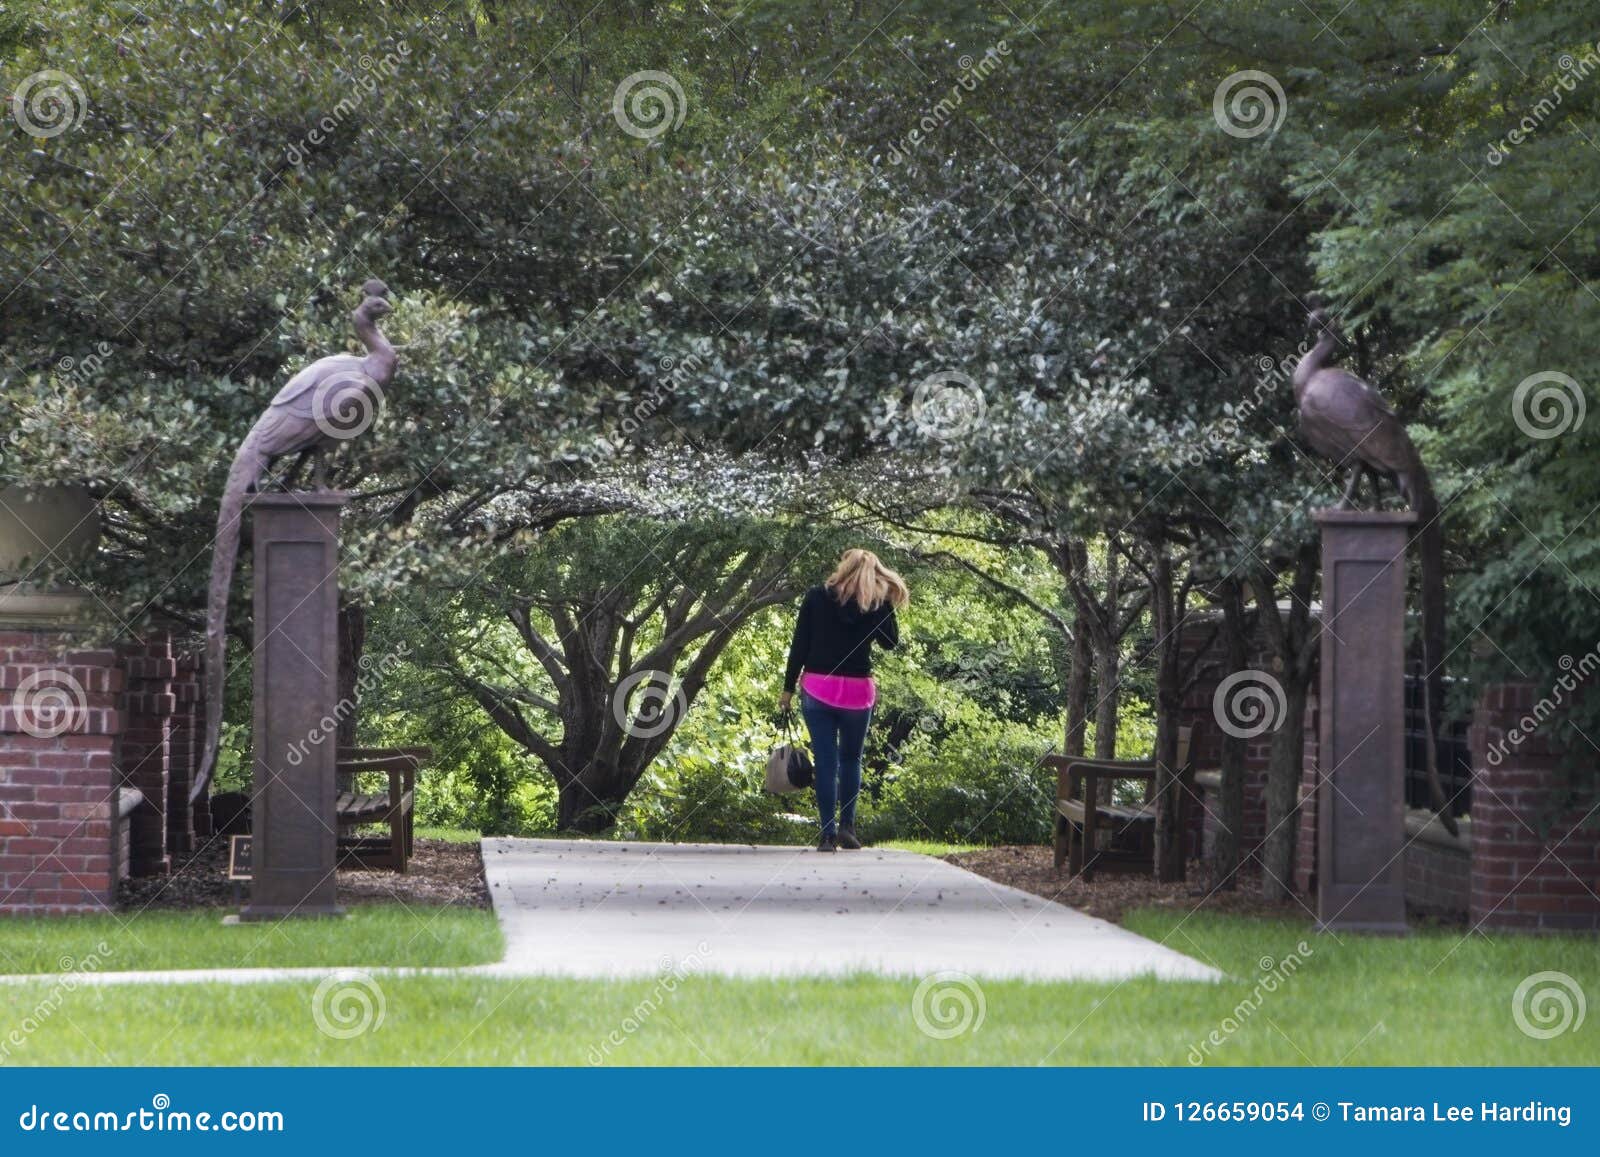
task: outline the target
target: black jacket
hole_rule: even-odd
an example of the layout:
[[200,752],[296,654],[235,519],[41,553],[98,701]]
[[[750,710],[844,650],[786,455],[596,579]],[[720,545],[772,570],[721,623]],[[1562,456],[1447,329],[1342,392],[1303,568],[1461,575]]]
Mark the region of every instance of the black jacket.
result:
[[863,677],[871,674],[871,645],[873,641],[890,650],[898,646],[899,639],[897,622],[892,605],[885,603],[874,611],[864,612],[853,602],[842,606],[824,586],[810,588],[802,600],[788,657],[784,688],[788,692],[794,692],[802,669],[817,674]]

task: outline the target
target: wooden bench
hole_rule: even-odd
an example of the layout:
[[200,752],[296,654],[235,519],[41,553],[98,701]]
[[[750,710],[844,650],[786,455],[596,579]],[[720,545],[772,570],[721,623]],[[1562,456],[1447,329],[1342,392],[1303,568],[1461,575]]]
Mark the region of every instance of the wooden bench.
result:
[[[374,793],[340,791],[335,807],[339,836],[338,864],[340,868],[388,869],[404,874],[413,849],[414,837],[415,772],[433,756],[430,747],[387,748],[339,747],[337,765],[340,781],[359,787],[359,776],[367,772],[387,775],[387,790]],[[388,825],[388,837],[360,836],[348,830],[367,825]]]
[[[1057,770],[1058,784],[1055,812],[1054,863],[1058,870],[1066,862],[1070,873],[1090,880],[1096,868],[1154,870],[1156,804],[1154,798],[1156,765],[1154,760],[1122,761],[1073,756],[1049,756],[1045,762]],[[1099,785],[1121,781],[1144,781],[1143,801],[1137,805],[1102,801]],[[1182,807],[1192,769],[1190,765],[1191,728],[1178,729],[1179,807],[1177,822],[1182,825]]]

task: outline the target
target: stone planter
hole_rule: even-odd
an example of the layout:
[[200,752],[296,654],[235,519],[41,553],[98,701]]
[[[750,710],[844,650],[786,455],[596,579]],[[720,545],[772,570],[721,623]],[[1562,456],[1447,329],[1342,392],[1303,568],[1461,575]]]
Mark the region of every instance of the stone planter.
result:
[[[87,488],[79,485],[13,486],[0,487],[0,619],[13,625],[46,626],[70,626],[83,612],[88,597],[59,580],[50,581],[39,563],[53,559],[72,567],[92,557],[99,540],[100,527],[97,507]],[[29,582],[38,567],[37,578]]]
[[96,547],[100,531],[97,507],[86,487],[75,485],[31,486],[13,485],[0,489],[0,578],[18,579],[25,575],[42,560],[53,556],[70,564],[88,558]]

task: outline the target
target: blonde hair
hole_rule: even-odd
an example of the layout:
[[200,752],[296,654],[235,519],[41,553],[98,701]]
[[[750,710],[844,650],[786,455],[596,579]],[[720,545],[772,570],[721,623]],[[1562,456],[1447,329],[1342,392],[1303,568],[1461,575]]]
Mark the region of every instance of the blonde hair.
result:
[[823,585],[842,603],[854,602],[862,611],[874,611],[887,602],[896,609],[903,607],[910,601],[908,587],[902,576],[882,563],[874,552],[854,547],[844,553],[837,567]]

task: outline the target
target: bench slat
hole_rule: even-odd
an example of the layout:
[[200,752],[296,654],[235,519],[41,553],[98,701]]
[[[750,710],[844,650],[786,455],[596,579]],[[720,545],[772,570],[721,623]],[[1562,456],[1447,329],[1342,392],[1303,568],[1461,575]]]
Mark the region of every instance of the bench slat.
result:
[[[1113,804],[1098,804],[1096,810],[1099,823],[1109,826],[1126,826],[1132,824],[1155,823],[1155,806],[1153,802],[1137,808]],[[1083,800],[1066,800],[1057,798],[1057,810],[1063,816],[1080,824],[1084,822],[1085,812]]]

